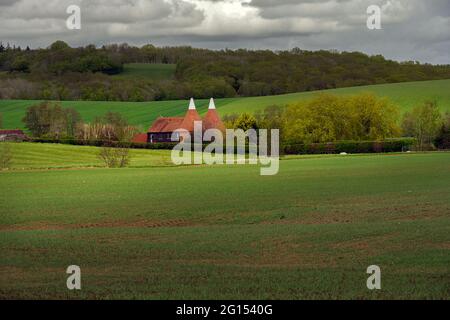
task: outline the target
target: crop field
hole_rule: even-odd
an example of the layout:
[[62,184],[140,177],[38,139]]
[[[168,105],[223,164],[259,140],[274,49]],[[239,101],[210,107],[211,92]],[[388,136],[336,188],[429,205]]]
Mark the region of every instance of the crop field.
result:
[[[104,163],[98,158],[99,148],[88,146],[78,146],[59,144],[29,143],[9,143],[13,157],[11,166],[13,170],[42,169],[79,168],[86,168],[105,167]],[[150,150],[130,149],[130,157],[131,159],[129,167],[141,167],[172,166],[169,150]]]
[[[0,299],[11,298],[173,299],[397,299],[450,299],[450,153],[410,153],[406,154],[291,157],[281,160],[279,175],[260,177],[258,165],[230,165],[170,167],[164,166],[167,155],[162,151],[139,151],[134,169],[76,168],[76,166],[96,166],[95,148],[51,145],[39,145],[47,150],[49,160],[74,158],[73,168],[50,170],[37,169],[55,167],[67,162],[46,164],[45,155],[28,144],[19,144],[14,154],[22,152],[14,169],[0,173]],[[74,264],[81,267],[82,290],[70,291],[66,289],[66,267]],[[366,286],[367,267],[374,264],[380,266],[382,274],[382,290],[369,291]],[[150,164],[143,162],[147,156]]]
[[160,64],[138,63],[132,63],[128,64],[125,64],[123,72],[113,77],[128,79],[137,78],[148,80],[156,80],[154,81],[171,79],[174,77],[176,66],[175,64]]
[[[435,100],[442,111],[450,111],[450,80],[436,80],[432,81],[414,82],[367,86],[337,89],[313,92],[306,92],[275,96],[239,98],[216,99],[216,105],[220,114],[248,112],[252,113],[274,104],[284,105],[308,99],[320,93],[325,92],[341,95],[353,94],[363,92],[372,92],[379,96],[388,97],[401,108],[403,112],[410,110],[416,105],[426,100]],[[85,121],[91,121],[96,117],[109,111],[120,112],[128,119],[131,124],[139,127],[142,131],[146,130],[158,116],[181,116],[185,114],[188,105],[188,101],[179,100],[177,101],[131,102],[85,101],[63,101],[62,105],[66,107],[72,107],[78,110]],[[3,115],[3,127],[8,129],[25,128],[21,120],[25,114],[26,108],[40,101],[30,100],[0,100],[0,111]],[[207,112],[208,100],[196,100],[199,113],[203,114]]]

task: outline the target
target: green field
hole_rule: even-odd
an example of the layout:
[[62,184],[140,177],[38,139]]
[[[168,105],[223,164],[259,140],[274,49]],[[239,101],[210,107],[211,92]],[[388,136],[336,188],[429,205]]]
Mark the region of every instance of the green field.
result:
[[[13,156],[11,169],[15,170],[34,169],[49,169],[72,168],[86,168],[105,167],[104,163],[98,158],[99,148],[87,146],[78,146],[58,144],[22,143],[10,143],[11,149]],[[169,150],[150,150],[130,149],[130,157],[131,159],[129,167],[141,167],[172,166]]]
[[153,80],[157,81],[162,80],[168,80],[173,78],[175,73],[176,65],[174,64],[159,64],[137,63],[131,63],[129,64],[125,64],[123,72],[113,77],[117,77],[115,78],[132,79],[137,78],[147,80]]
[[[144,132],[158,116],[181,116],[185,114],[189,101],[177,101],[149,102],[134,103],[130,102],[116,102],[66,101],[62,102],[63,106],[76,108],[81,114],[85,121],[91,121],[97,116],[109,111],[120,112],[129,119],[130,123],[139,127]],[[450,80],[431,81],[415,82],[357,87],[320,91],[343,95],[364,92],[373,92],[380,96],[388,97],[401,108],[404,113],[425,100],[436,100],[442,111],[450,111]],[[319,92],[305,92],[299,93],[275,96],[242,98],[217,99],[216,104],[219,112],[223,115],[228,113],[253,112],[274,104],[286,104],[311,98]],[[3,115],[3,127],[11,129],[16,128],[23,128],[22,119],[25,113],[26,108],[38,102],[29,100],[0,100],[0,111]],[[203,115],[207,110],[208,100],[197,100],[198,111]]]
[[[279,175],[263,177],[259,175],[259,167],[246,165],[233,166],[157,167],[114,169],[15,170],[0,172],[0,265],[0,298],[83,298],[102,299],[125,298],[166,299],[325,299],[348,298],[353,299],[450,298],[450,153],[411,153],[409,154],[296,157],[281,161]],[[74,166],[95,165],[95,148],[51,145],[20,144],[15,151],[22,153],[18,169],[29,164],[33,168],[59,166],[56,154],[65,159],[74,157]],[[66,287],[66,267],[73,264],[81,266],[82,291],[69,291]],[[366,289],[367,267],[373,264],[380,265],[382,273],[382,289],[377,292]],[[148,151],[149,163],[157,163],[158,154]],[[50,159],[56,163],[42,166]],[[47,150],[40,153],[34,146]],[[166,154],[160,154],[163,165]]]

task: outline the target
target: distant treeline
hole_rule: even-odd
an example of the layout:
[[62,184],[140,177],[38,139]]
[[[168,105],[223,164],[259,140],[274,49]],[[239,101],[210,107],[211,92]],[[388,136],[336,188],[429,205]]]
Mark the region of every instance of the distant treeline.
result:
[[[218,51],[185,47],[157,47],[150,45],[135,47],[126,44],[105,46],[98,48],[92,45],[78,48],[72,48],[62,41],[57,41],[45,49],[20,48],[0,43],[0,94],[1,99],[99,100],[108,101],[142,101],[184,99],[194,96],[198,98],[248,96],[259,96],[364,85],[450,78],[450,65],[439,65],[421,64],[413,61],[401,63],[385,59],[382,55],[370,56],[357,52],[317,51],[307,51],[296,48],[288,51],[250,50],[222,50]],[[120,79],[111,76],[122,72],[125,63],[155,63],[176,64],[175,78],[171,80]]]

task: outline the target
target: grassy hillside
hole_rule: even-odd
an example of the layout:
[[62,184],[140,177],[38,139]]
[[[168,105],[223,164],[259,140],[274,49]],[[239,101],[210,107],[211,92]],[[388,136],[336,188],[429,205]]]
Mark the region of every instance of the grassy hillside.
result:
[[124,69],[122,73],[113,77],[122,78],[138,78],[148,80],[156,80],[154,81],[171,79],[174,77],[176,66],[175,64],[158,64],[136,63],[124,64]]
[[[215,102],[221,115],[235,112],[239,113],[244,111],[253,112],[273,104],[285,104],[307,99],[321,92],[327,92],[340,95],[353,94],[361,92],[373,92],[377,95],[387,97],[400,106],[404,113],[425,100],[430,99],[436,100],[443,111],[450,111],[450,80],[443,80],[379,85],[337,89],[315,92],[308,92],[274,96],[242,98],[219,99]],[[110,111],[120,112],[126,116],[133,125],[141,126],[142,130],[146,130],[158,116],[181,116],[186,112],[188,101],[177,101],[149,102],[136,103],[128,102],[114,102],[66,101],[62,102],[63,106],[76,108],[81,114],[85,121],[91,121],[98,115]],[[0,100],[0,111],[3,115],[4,128],[23,128],[22,118],[27,107],[38,101],[10,100]],[[200,113],[206,113],[208,100],[197,100],[198,109]]]
[[[60,170],[33,172],[12,171],[0,173],[0,198],[0,298],[82,298],[105,299],[122,298],[153,299],[382,299],[449,299],[449,267],[450,197],[450,153],[379,155],[307,158],[282,161],[278,176],[261,177],[257,166],[223,166],[201,167]],[[66,287],[66,267],[73,264],[81,266],[82,291],[68,291]],[[366,287],[367,267],[373,264],[379,265],[382,271],[382,290],[369,291]]]
[[284,95],[264,97],[254,97],[238,99],[226,105],[226,108],[220,109],[223,113],[242,112],[243,110],[254,111],[271,104],[287,104],[297,101],[309,99],[313,96],[323,92],[340,95],[347,95],[356,94],[362,92],[372,92],[381,97],[387,97],[401,108],[403,112],[408,111],[425,100],[436,100],[442,111],[450,111],[450,79],[444,80],[413,82],[389,84],[344,88],[320,91],[296,93]]

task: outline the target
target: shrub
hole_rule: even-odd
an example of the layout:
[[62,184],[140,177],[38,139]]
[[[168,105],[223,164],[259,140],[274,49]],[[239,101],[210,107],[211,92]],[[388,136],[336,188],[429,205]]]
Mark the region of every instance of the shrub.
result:
[[126,148],[101,147],[100,149],[98,157],[104,162],[107,167],[112,168],[121,168],[125,167],[129,164],[130,160],[130,155],[129,150],[130,149]]

